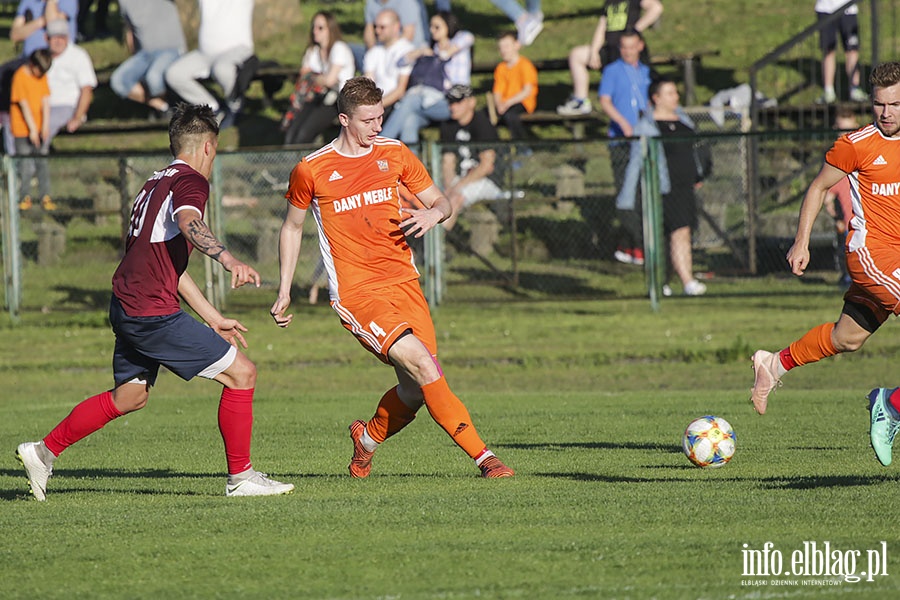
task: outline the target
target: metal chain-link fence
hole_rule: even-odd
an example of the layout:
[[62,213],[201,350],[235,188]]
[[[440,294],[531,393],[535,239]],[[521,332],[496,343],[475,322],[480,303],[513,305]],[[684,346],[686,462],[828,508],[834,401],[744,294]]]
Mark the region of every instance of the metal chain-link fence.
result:
[[[617,190],[613,160],[621,160],[606,140],[503,144],[497,148],[497,180],[501,196],[465,207],[455,227],[425,253],[424,245],[414,244],[431,299],[448,302],[508,298],[601,298],[646,295],[648,289],[643,267],[615,260],[624,223],[615,206]],[[167,165],[170,157],[159,155],[125,156],[38,156],[50,168],[50,195],[56,210],[46,210],[36,197],[28,210],[19,209],[27,187],[18,178],[18,157],[3,159],[3,263],[6,308],[13,313],[79,312],[106,308],[111,276],[121,255],[123,231],[132,200],[148,176]],[[784,254],[792,241],[800,199],[834,137],[828,132],[751,136],[739,132],[745,115],[724,112],[721,129],[707,110],[691,113],[713,158],[713,170],[697,193],[699,226],[692,236],[694,270],[704,279],[784,271]],[[291,170],[304,152],[281,151],[220,153],[212,177],[213,195],[207,217],[214,232],[225,240],[230,250],[259,270],[265,283],[260,291],[226,290],[219,265],[194,257],[190,271],[213,301],[270,306],[278,283],[278,235],[285,208],[284,194]],[[306,301],[319,256],[313,220],[309,219],[295,281],[294,302]],[[836,272],[832,221],[823,214],[816,227],[812,268]],[[437,182],[441,183],[441,154],[456,147],[425,143],[420,151]],[[763,191],[755,207],[750,204],[749,155],[758,151],[758,174],[753,178]],[[717,293],[714,279],[707,293]]]

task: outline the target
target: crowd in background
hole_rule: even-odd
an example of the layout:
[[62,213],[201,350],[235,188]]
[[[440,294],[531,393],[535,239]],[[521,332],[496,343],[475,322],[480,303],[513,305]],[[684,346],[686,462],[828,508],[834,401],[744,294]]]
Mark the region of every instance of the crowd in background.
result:
[[[498,32],[493,83],[482,111],[471,86],[473,35],[452,11],[450,0],[434,0],[432,15],[423,0],[366,0],[359,18],[363,26],[362,43],[348,43],[334,14],[323,9],[310,19],[307,44],[281,124],[285,146],[312,144],[337,129],[336,95],[346,81],[358,74],[371,78],[384,92],[383,135],[415,147],[424,126],[439,125],[441,141],[459,146],[443,160],[446,192],[457,212],[471,203],[501,198],[499,161],[494,151],[470,150],[465,143],[484,144],[500,140],[497,127],[504,126],[511,141],[529,137],[521,117],[537,110],[538,70],[520,51],[542,33],[544,17],[540,0],[491,0],[510,20],[510,27]],[[108,84],[116,96],[147,106],[153,116],[168,120],[174,100],[212,107],[222,129],[235,124],[243,107],[243,96],[257,68],[252,27],[254,0],[196,0],[200,15],[196,49],[188,49],[176,0],[117,0],[124,41],[130,56],[113,71]],[[565,118],[594,112],[589,95],[591,71],[603,70],[597,96],[600,110],[609,120],[610,153],[616,185],[621,238],[615,257],[622,262],[643,265],[640,194],[637,185],[635,144],[626,140],[635,135],[693,135],[694,125],[680,109],[675,82],[661,82],[649,68],[649,54],[642,32],[657,23],[664,10],[661,0],[606,0],[598,7],[599,16],[590,44],[572,47],[567,54],[573,92],[555,111]],[[63,131],[76,132],[85,121],[98,81],[89,55],[77,41],[111,36],[108,22],[109,0],[20,0],[9,35],[21,53],[0,66],[0,114],[6,154],[26,156],[48,154],[53,137]],[[691,274],[690,233],[697,223],[694,191],[705,175],[700,165],[682,180],[664,167],[666,158],[675,165],[685,156],[668,143],[663,154],[662,192],[680,197],[668,200],[665,229],[670,238],[673,268],[689,296],[706,290]],[[866,98],[859,86],[857,16],[853,7],[822,37],[824,94],[820,102],[834,102],[834,50],[839,37],[845,49],[852,101]],[[20,180],[25,182],[19,207],[28,211],[38,197],[44,210],[54,210],[45,161],[20,161]],[[827,18],[843,0],[817,0],[815,8],[819,19]],[[29,188],[35,174],[38,188],[34,196]],[[88,13],[95,3],[93,24],[89,24]]]

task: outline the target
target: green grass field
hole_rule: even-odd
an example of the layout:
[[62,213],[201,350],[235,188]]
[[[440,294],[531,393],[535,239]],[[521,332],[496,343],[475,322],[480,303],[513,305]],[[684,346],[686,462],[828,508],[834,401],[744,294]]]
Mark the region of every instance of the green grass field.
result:
[[[254,436],[254,465],[298,486],[291,497],[225,499],[221,441],[214,422],[219,385],[204,381],[185,383],[163,372],[147,409],[121,419],[67,451],[57,463],[46,504],[33,501],[13,452],[17,443],[43,436],[77,401],[108,386],[111,335],[105,327],[24,325],[5,329],[0,365],[5,391],[0,409],[0,521],[0,587],[3,598],[392,598],[801,598],[850,594],[858,598],[892,598],[900,589],[897,528],[899,467],[881,468],[869,447],[864,394],[873,386],[897,385],[895,362],[900,350],[890,323],[863,351],[792,372],[771,403],[768,415],[759,418],[746,402],[753,375],[747,357],[756,346],[779,348],[814,324],[836,316],[840,298],[790,281],[768,283],[768,296],[756,296],[758,281],[731,295],[666,302],[659,313],[650,313],[646,300],[461,305],[441,307],[435,314],[447,378],[469,407],[486,442],[519,473],[511,480],[486,481],[424,412],[408,429],[378,450],[371,478],[353,481],[346,472],[350,449],[346,427],[355,418],[368,418],[392,375],[343,331],[329,308],[298,305],[293,327],[281,331],[268,321],[264,306],[237,314],[250,328],[251,356],[260,368]],[[866,570],[867,551],[887,548],[887,575],[852,583],[821,577],[745,576],[745,548],[760,551],[770,541],[790,570],[792,554],[809,541],[844,553],[861,552],[855,573]],[[691,419],[712,412],[734,424],[739,444],[734,460],[719,470],[691,467],[679,448],[682,430]],[[818,584],[775,588],[783,580]]]

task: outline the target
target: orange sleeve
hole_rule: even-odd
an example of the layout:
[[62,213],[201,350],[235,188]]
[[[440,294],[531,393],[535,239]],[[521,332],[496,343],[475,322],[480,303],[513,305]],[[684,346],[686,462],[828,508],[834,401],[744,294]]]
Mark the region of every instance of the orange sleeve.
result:
[[852,142],[849,139],[847,135],[842,135],[834,144],[830,150],[826,153],[825,162],[847,173],[851,173],[857,170],[858,166],[858,159],[857,154]]
[[286,199],[293,205],[304,210],[308,208],[315,194],[313,175],[308,163],[303,158],[294,168],[291,172],[288,189],[285,195]]
[[27,94],[25,88],[25,77],[22,72],[21,68],[13,74],[10,91],[10,99],[11,103],[17,103],[24,99],[27,99]]
[[400,148],[402,164],[404,165],[401,177],[401,181],[409,190],[412,194],[417,194],[432,186],[433,182],[424,165],[412,152],[404,143]]

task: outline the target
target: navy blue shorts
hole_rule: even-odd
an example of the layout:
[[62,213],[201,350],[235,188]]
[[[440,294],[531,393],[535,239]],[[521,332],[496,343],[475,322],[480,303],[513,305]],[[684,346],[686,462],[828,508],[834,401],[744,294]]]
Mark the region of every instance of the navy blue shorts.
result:
[[131,317],[126,314],[117,298],[113,295],[110,302],[109,319],[116,337],[113,359],[114,380],[117,387],[136,378],[146,379],[150,385],[155,384],[160,364],[186,381],[198,375],[212,378],[227,368],[233,362],[236,351],[234,347],[212,329],[181,310],[171,315],[151,317]]

